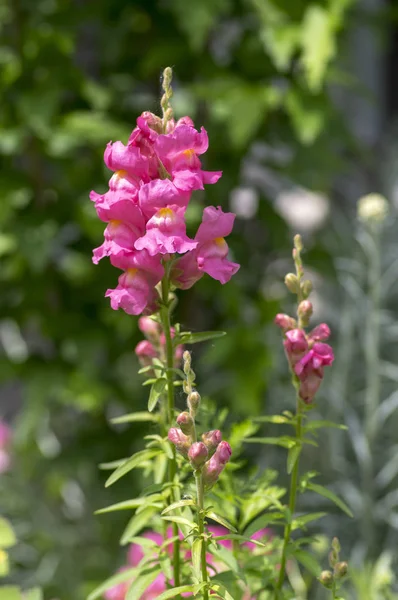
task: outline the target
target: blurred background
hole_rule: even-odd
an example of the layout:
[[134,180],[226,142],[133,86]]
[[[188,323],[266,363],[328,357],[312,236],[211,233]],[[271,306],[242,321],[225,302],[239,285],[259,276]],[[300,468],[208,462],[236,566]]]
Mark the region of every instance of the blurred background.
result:
[[[322,389],[316,409],[320,416],[346,422],[350,431],[322,435],[322,452],[305,454],[303,468],[322,471],[322,480],[347,501],[356,513],[353,522],[337,510],[322,524],[326,535],[339,535],[345,557],[358,566],[352,598],[375,600],[390,586],[398,534],[397,340],[398,248],[395,214],[398,203],[398,76],[398,4],[379,0],[111,0],[0,0],[1,171],[0,232],[0,417],[12,428],[12,442],[7,445],[11,463],[0,476],[0,512],[12,520],[20,543],[13,549],[11,582],[43,586],[46,599],[80,600],[124,561],[118,538],[127,517],[123,512],[95,517],[94,510],[132,495],[141,483],[132,475],[106,491],[99,463],[127,456],[141,445],[142,427],[112,427],[110,417],[145,407],[147,390],[141,386],[133,347],[140,340],[136,319],[110,309],[104,290],[115,286],[118,273],[105,260],[95,267],[91,261],[92,248],[101,245],[103,229],[89,200],[89,190],[106,191],[109,175],[102,161],[107,141],[126,140],[142,110],[159,112],[160,76],[165,65],[174,67],[174,107],[177,117],[188,114],[208,130],[211,145],[204,159],[206,169],[223,170],[221,182],[196,195],[189,222],[194,230],[206,203],[237,212],[236,230],[228,240],[232,257],[243,267],[226,287],[204,277],[192,290],[179,294],[177,318],[189,331],[220,329],[229,332],[224,339],[194,347],[193,361],[202,393],[230,410],[231,420],[242,420],[294,406],[279,334],[272,324],[275,312],[292,310],[292,301],[282,283],[291,267],[292,234],[303,234],[307,272],[314,282],[315,323],[325,319],[332,327],[337,360]],[[369,192],[384,193],[391,206],[379,235],[356,219],[356,201]],[[263,467],[284,465],[284,452],[250,446],[247,458]],[[378,410],[374,428],[363,406],[368,393]],[[370,572],[378,587],[370,590]]]

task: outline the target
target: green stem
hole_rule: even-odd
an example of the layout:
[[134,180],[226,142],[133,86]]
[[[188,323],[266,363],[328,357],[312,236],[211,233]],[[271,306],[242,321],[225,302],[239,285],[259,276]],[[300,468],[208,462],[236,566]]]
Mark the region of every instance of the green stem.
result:
[[[208,577],[206,557],[206,541],[204,537],[204,488],[202,471],[199,470],[195,472],[197,495],[198,535],[202,539],[201,552],[201,563],[202,583],[208,583]],[[208,590],[206,587],[203,593],[203,600],[209,600],[209,595]]]
[[[174,352],[171,331],[170,315],[169,294],[169,275],[167,267],[166,272],[161,284],[162,294],[162,305],[160,313],[163,331],[165,337],[166,355],[167,400],[167,430],[173,425],[174,419],[174,374],[173,370],[174,364]],[[178,538],[178,524],[172,523],[173,535],[176,539],[173,543],[173,566],[174,584],[177,588],[180,584],[180,542]],[[168,472],[169,482],[173,483],[175,479],[177,471],[177,467],[175,447],[173,445],[173,458],[169,460],[169,468]],[[179,499],[177,488],[172,488],[173,502],[177,502]]]
[[368,455],[364,465],[363,476],[364,496],[365,508],[363,518],[363,530],[365,534],[368,553],[374,546],[374,522],[373,515],[374,493],[374,466],[373,462],[374,446],[377,430],[377,424],[375,416],[380,400],[379,352],[380,338],[380,326],[379,322],[380,314],[381,287],[380,283],[381,277],[380,232],[374,228],[372,232],[374,248],[370,258],[368,277],[369,285],[369,308],[365,328],[365,361],[366,383],[365,406],[365,420],[364,427],[368,448]]
[[[284,534],[284,540],[282,550],[281,562],[279,576],[276,588],[275,599],[278,600],[281,596],[282,587],[285,579],[287,558],[287,551],[290,540],[292,525],[292,521],[296,506],[296,500],[298,483],[299,469],[299,455],[292,469],[291,476],[289,502],[289,509],[290,513],[289,518],[289,522],[285,525]],[[301,445],[302,435],[302,423],[301,400],[297,392],[296,430],[296,438]],[[295,387],[297,387],[297,383],[295,382]]]

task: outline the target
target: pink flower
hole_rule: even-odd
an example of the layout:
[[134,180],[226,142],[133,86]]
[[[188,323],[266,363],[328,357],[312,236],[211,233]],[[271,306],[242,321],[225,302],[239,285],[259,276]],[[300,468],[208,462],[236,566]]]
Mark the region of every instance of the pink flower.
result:
[[323,323],[316,327],[309,333],[308,338],[310,340],[317,342],[321,342],[325,341],[329,338],[331,334],[330,329],[327,324]]
[[135,242],[135,248],[138,250],[147,249],[150,255],[163,254],[184,253],[197,247],[197,242],[190,240],[186,235],[186,227],[184,217],[185,209],[175,205],[158,210],[155,214],[147,223],[146,230],[146,234]]
[[209,453],[213,453],[216,449],[220,443],[222,439],[222,434],[220,430],[212,430],[210,431],[202,434],[202,440],[203,442],[206,446],[209,452]]
[[206,486],[211,487],[218,479],[227,462],[228,462],[232,453],[230,445],[225,441],[221,441],[216,450],[214,454],[205,464],[203,468],[203,478]]
[[186,208],[189,202],[190,194],[177,189],[173,182],[168,179],[155,179],[150,182],[142,186],[139,191],[138,198],[140,208],[147,218],[152,217],[158,210],[172,205]]
[[[119,583],[105,591],[104,596],[105,600],[124,600],[131,582],[130,580],[125,582]],[[119,573],[125,571],[129,567],[123,567],[118,570]]]
[[150,341],[146,340],[142,340],[136,345],[135,352],[138,358],[141,365],[146,366],[152,365],[152,359],[158,356],[158,354],[156,350]]
[[202,171],[201,167],[201,163],[198,156],[204,153],[208,148],[208,138],[207,133],[202,126],[201,132],[197,132],[193,127],[187,124],[178,123],[173,133],[158,136],[155,142],[155,150],[160,160],[165,167],[168,173],[173,176],[173,181],[178,188],[186,191],[190,191],[196,189],[203,189],[203,184],[210,183],[215,183],[221,176],[223,172],[210,172]]
[[[127,557],[129,565],[133,566],[138,566],[144,556],[144,553],[141,545],[137,543],[132,543],[129,548]],[[161,534],[153,531],[148,531],[144,533],[141,536],[152,541],[159,546],[163,543],[163,538]],[[172,528],[170,527],[167,532],[168,537],[172,537]]]
[[231,233],[235,217],[234,213],[224,213],[220,207],[208,207],[204,209],[202,222],[198,229],[195,240],[198,244],[196,249],[177,261],[172,274],[174,284],[179,288],[188,289],[206,273],[223,284],[229,281],[232,276],[238,271],[239,265],[227,260],[228,246],[223,238]]
[[168,438],[171,443],[175,445],[177,451],[181,454],[187,459],[189,449],[191,445],[190,438],[183,433],[180,428],[171,428],[168,433]]
[[7,472],[10,468],[11,464],[11,457],[8,449],[12,436],[12,431],[10,427],[6,423],[0,419],[0,474]]
[[142,155],[139,148],[129,144],[126,147],[122,142],[118,141],[114,143],[108,143],[104,155],[104,162],[109,169],[115,172],[122,170],[126,172],[129,177],[138,181],[149,181],[149,177],[148,158]]
[[149,282],[147,277],[144,272],[137,269],[131,268],[121,275],[118,280],[118,286],[114,289],[108,289],[105,296],[110,297],[111,303],[111,307],[115,310],[122,308],[127,314],[134,315],[140,314],[148,307],[148,312],[154,312],[157,296],[156,292]]
[[324,373],[324,367],[329,366],[333,363],[334,357],[333,350],[328,344],[316,342],[308,353],[298,361],[294,368],[295,372],[301,381],[299,392],[301,398],[308,404],[312,401],[322,381]]
[[286,332],[293,329],[297,326],[296,320],[289,316],[285,314],[277,314],[274,320],[274,323],[284,331],[282,332]]
[[138,319],[138,327],[147,338],[153,341],[157,341],[159,339],[161,332],[161,327],[159,323],[150,317],[143,316]]
[[285,337],[284,345],[286,354],[290,363],[292,367],[304,356],[308,349],[308,342],[305,333],[302,329],[293,329],[286,332]]
[[194,442],[190,448],[188,453],[188,457],[192,466],[196,469],[201,466],[205,462],[208,457],[208,452],[207,448],[203,442]]

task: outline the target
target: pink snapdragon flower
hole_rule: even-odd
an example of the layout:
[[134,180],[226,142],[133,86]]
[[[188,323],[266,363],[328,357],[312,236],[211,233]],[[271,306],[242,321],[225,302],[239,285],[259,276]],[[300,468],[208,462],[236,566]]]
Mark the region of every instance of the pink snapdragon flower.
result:
[[320,342],[316,342],[308,353],[296,363],[294,370],[300,380],[300,387],[299,392],[300,396],[307,404],[311,402],[317,391],[322,381],[324,374],[324,367],[332,365],[334,358],[334,354],[330,345]]
[[115,310],[122,308],[127,314],[134,315],[140,315],[146,308],[149,315],[153,313],[156,306],[157,297],[154,287],[150,285],[145,272],[133,268],[128,270],[119,277],[117,288],[107,290],[105,296],[110,297],[111,303],[111,307]]
[[12,435],[12,430],[4,421],[0,419],[0,474],[8,471],[11,465],[11,459],[10,454],[8,448],[11,441]]
[[229,281],[232,276],[238,271],[239,265],[228,260],[228,246],[224,238],[231,233],[235,217],[234,213],[224,213],[220,207],[216,208],[211,206],[204,209],[202,222],[194,239],[198,246],[194,251],[187,254],[176,262],[172,273],[173,283],[181,289],[188,289],[206,273],[223,284]]
[[292,367],[304,356],[308,349],[308,342],[304,330],[295,328],[286,332],[285,337],[284,345],[286,354],[290,363]]
[[198,243],[186,237],[186,226],[184,217],[185,209],[176,205],[159,209],[148,221],[146,227],[146,234],[137,240],[134,245],[137,250],[141,250],[146,249],[152,257],[158,254],[165,254],[184,253],[195,248]]
[[221,441],[218,446],[214,454],[205,464],[203,468],[203,480],[206,487],[212,487],[219,477],[225,466],[229,460],[233,451],[227,441]]

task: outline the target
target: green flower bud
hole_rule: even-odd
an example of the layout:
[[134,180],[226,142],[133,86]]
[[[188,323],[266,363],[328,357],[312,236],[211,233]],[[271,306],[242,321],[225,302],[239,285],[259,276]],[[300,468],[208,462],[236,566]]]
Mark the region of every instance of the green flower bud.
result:
[[338,579],[342,578],[347,575],[348,569],[348,563],[344,561],[345,562],[339,562],[335,565],[334,570],[335,575]]
[[301,285],[301,290],[304,298],[307,299],[311,293],[313,288],[312,282],[309,280],[305,280]]
[[371,224],[372,223],[382,223],[387,218],[389,211],[389,204],[385,197],[379,194],[374,193],[365,196],[359,199],[357,206],[358,217],[362,222]]
[[303,250],[303,245],[301,235],[297,234],[294,237],[294,248],[300,252]]
[[285,284],[289,291],[294,294],[298,294],[300,289],[299,287],[299,283],[298,279],[296,275],[292,273],[288,273],[285,278]]
[[320,583],[325,587],[328,589],[331,589],[333,585],[334,581],[333,573],[328,570],[324,570],[321,574],[319,578]]
[[199,393],[195,391],[194,391],[189,394],[189,395],[187,399],[188,406],[193,416],[194,415],[195,415],[199,407],[201,398]]

